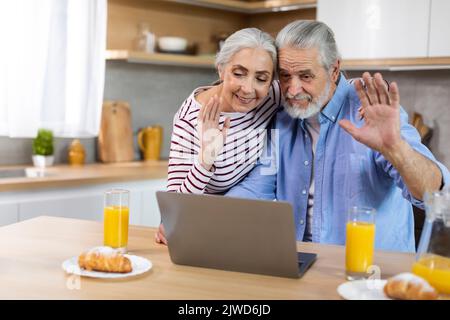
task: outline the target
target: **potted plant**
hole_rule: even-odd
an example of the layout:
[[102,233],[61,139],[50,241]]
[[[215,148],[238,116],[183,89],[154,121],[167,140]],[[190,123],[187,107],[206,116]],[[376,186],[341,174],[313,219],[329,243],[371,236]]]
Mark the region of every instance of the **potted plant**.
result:
[[53,133],[51,130],[43,129],[39,129],[37,136],[33,141],[32,147],[33,151],[33,162],[34,166],[42,168],[53,165],[54,157],[53,155],[54,149]]

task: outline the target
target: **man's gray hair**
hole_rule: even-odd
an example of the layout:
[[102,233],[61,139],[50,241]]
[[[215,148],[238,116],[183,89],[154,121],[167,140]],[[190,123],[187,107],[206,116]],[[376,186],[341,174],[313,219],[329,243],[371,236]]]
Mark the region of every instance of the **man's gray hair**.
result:
[[319,61],[326,70],[330,70],[332,66],[340,56],[336,43],[333,31],[324,23],[322,22],[310,20],[297,20],[284,27],[278,34],[276,40],[277,49],[288,47],[299,49],[306,49],[317,48],[320,56],[320,61]]
[[229,36],[225,41],[221,49],[217,54],[215,64],[217,68],[223,67],[230,62],[234,54],[243,49],[250,48],[260,48],[266,50],[270,55],[273,62],[274,72],[277,66],[277,50],[273,38],[268,34],[256,28],[246,28],[238,31]]

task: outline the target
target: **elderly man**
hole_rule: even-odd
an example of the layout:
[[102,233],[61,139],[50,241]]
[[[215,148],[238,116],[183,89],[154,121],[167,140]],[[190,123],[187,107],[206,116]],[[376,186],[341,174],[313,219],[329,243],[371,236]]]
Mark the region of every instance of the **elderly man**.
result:
[[279,77],[285,101],[283,109],[275,116],[273,128],[278,138],[270,142],[272,156],[269,163],[261,162],[243,181],[228,192],[227,196],[282,200],[292,203],[295,216],[297,240],[337,244],[345,244],[346,215],[351,206],[368,206],[376,209],[376,249],[415,251],[412,204],[423,208],[423,196],[426,191],[438,190],[449,183],[450,175],[448,171],[420,141],[420,136],[408,122],[407,114],[399,105],[399,91],[396,83],[392,83],[388,91],[382,76],[377,73],[372,79],[369,73],[363,73],[363,84],[357,80],[354,85],[349,84],[340,71],[340,59],[333,33],[325,24],[315,21],[295,21],[284,28],[278,35],[276,41],[279,51]]

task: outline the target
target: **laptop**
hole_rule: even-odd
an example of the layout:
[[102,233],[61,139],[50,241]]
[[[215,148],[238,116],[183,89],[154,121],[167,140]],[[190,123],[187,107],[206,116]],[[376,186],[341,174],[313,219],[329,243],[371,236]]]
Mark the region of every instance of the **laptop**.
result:
[[289,203],[281,202],[243,199],[212,195],[187,194],[159,191],[156,194],[163,224],[164,224],[170,257],[173,263],[177,264],[241,272],[252,273],[291,278],[298,278],[303,275],[316,259],[316,254],[297,252],[293,212]]

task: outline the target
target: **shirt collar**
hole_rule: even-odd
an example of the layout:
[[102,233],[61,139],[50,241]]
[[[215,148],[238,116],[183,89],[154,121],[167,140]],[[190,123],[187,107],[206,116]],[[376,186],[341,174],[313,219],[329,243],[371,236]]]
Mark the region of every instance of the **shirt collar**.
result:
[[336,89],[331,99],[323,109],[319,118],[319,120],[323,120],[323,116],[330,121],[334,123],[337,119],[340,111],[346,99],[348,91],[351,85],[347,81],[347,80],[341,72]]

